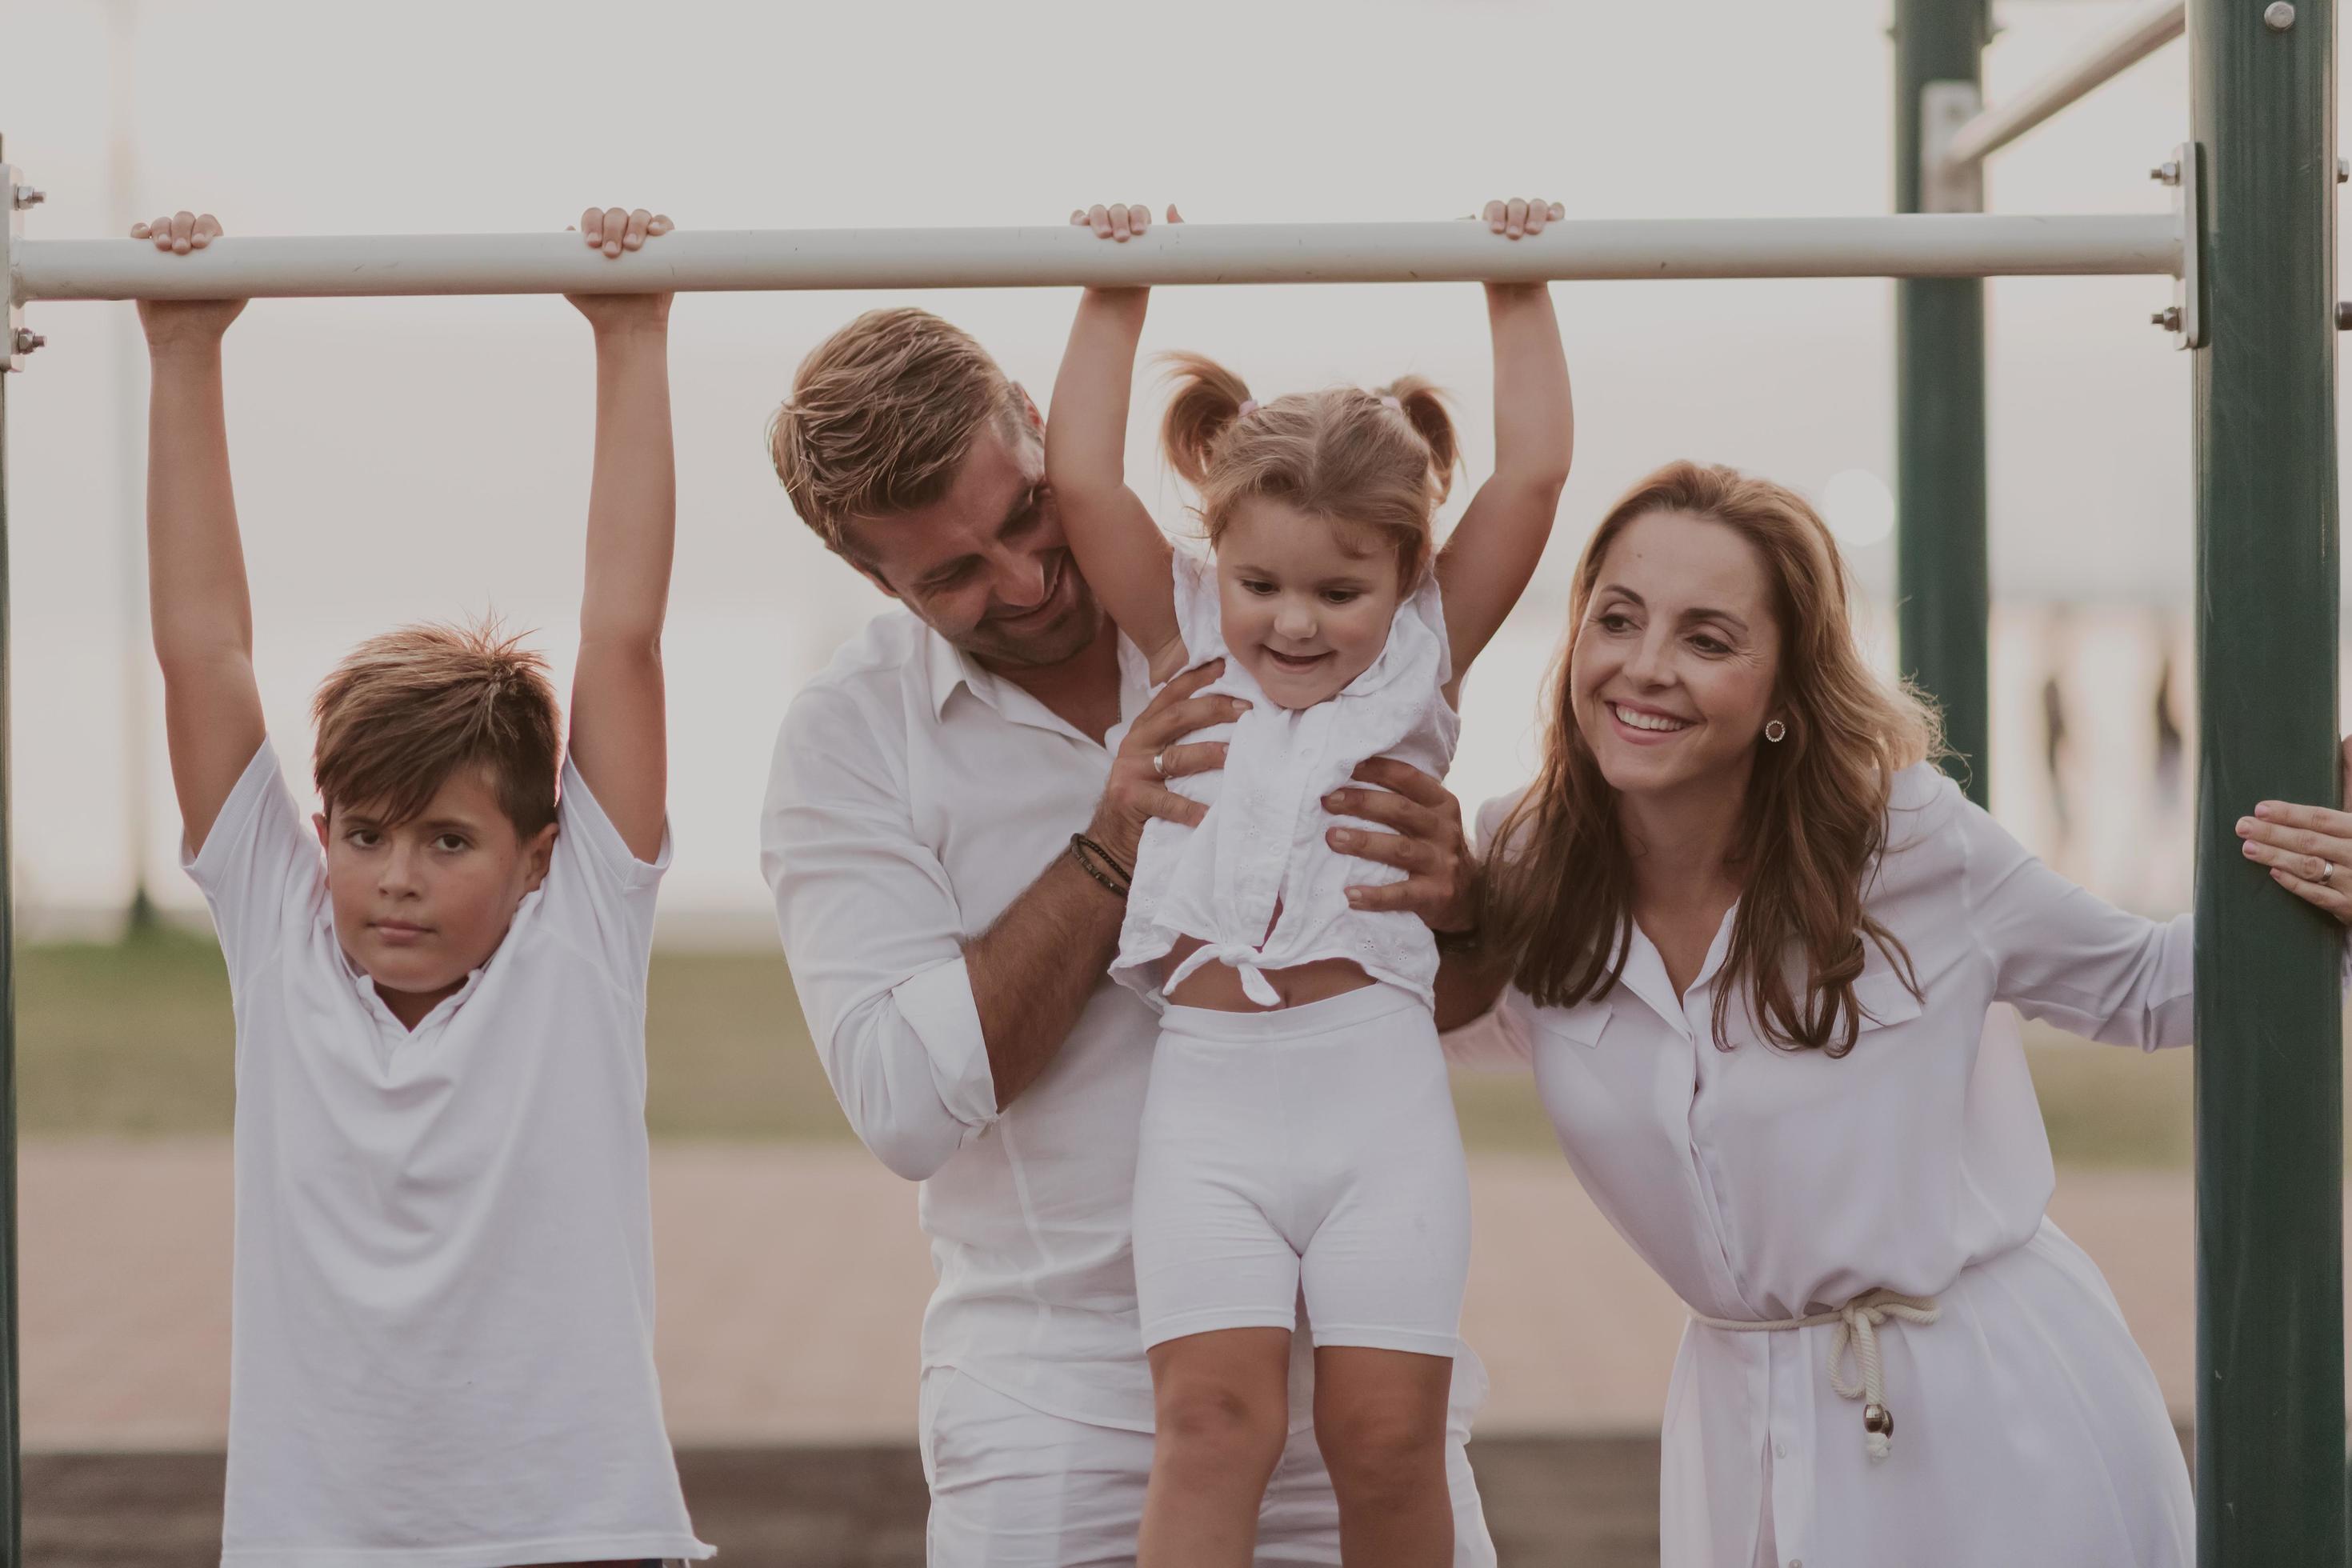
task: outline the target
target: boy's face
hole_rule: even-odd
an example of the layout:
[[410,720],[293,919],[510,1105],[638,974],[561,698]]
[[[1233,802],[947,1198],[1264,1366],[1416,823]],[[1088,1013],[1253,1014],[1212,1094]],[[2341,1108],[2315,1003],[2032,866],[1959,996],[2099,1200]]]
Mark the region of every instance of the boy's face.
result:
[[335,929],[343,950],[374,982],[388,1006],[411,1027],[486,962],[502,940],[522,898],[541,884],[558,828],[551,823],[525,841],[501,806],[492,780],[484,769],[460,769],[448,778],[416,817],[389,824],[366,803],[334,807],[314,818],[326,856]]

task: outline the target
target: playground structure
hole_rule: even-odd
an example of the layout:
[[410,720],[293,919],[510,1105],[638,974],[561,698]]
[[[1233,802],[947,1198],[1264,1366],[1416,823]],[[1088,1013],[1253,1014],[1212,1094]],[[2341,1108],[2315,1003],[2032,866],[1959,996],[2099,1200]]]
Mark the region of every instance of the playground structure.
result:
[[[1897,281],[1900,662],[1940,700],[1969,793],[1984,799],[1989,616],[1983,286],[1985,277],[2104,273],[2169,279],[2153,316],[2188,352],[2194,410],[2200,769],[2197,816],[2197,1489],[2200,1563],[2345,1563],[2347,1550],[2342,1258],[2340,935],[2318,912],[2282,898],[2239,854],[2233,822],[2258,799],[2335,800],[2338,602],[2335,394],[2334,0],[2157,0],[2135,6],[2069,63],[2004,105],[1980,102],[1989,0],[1895,0],[1896,214],[1866,218],[1569,220],[1508,247],[1474,225],[1164,226],[1118,247],[1073,227],[674,233],[655,248],[610,261],[561,234],[222,239],[198,254],[167,257],[142,241],[27,238],[39,193],[6,165],[9,314],[0,368],[27,369],[43,342],[25,307],[69,300],[604,291],[1884,276]],[[2031,217],[1982,212],[1982,160],[2183,32],[2190,55],[2190,138],[2177,149],[2153,149],[2170,214]],[[0,898],[0,1565],[21,1563],[16,1379],[12,921]],[[5,461],[0,455],[0,746],[6,738]],[[8,827],[0,810],[0,894],[9,889]]]

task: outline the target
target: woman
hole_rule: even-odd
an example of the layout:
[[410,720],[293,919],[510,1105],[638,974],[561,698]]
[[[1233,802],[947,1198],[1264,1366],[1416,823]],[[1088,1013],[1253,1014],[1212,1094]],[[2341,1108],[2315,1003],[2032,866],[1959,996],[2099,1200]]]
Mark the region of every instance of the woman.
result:
[[[2189,1040],[2192,975],[2188,917],[2161,925],[2114,910],[2045,868],[1930,765],[1940,746],[1932,711],[1869,674],[1852,638],[1843,565],[1825,527],[1793,492],[1727,469],[1678,462],[1640,484],[1601,522],[1580,561],[1543,771],[1531,789],[1481,814],[1489,858],[1481,956],[1454,962],[1441,980],[1441,1022],[1475,1018],[1503,993],[1478,1039],[1534,1065],[1544,1100],[1585,1189],[1692,1309],[1664,1413],[1661,1546],[1665,1564],[2175,1564],[2194,1560],[2189,1478],[2158,1389],[2095,1265],[2044,1216],[2053,1169],[2021,1044],[1996,1001],[2095,1038],[2151,1047]],[[2248,849],[2317,903],[2334,897],[2316,864],[2265,822]]]

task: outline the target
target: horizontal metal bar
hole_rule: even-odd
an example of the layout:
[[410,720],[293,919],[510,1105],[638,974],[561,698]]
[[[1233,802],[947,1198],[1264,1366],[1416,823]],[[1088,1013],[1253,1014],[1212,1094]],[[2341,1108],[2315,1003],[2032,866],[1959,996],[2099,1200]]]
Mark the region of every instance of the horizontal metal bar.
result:
[[2185,31],[2185,0],[2147,0],[2120,18],[2070,60],[2041,78],[2011,100],[1984,109],[1954,132],[1944,152],[1947,164],[1974,163],[2038,126]]
[[1577,220],[1555,224],[1539,235],[1511,242],[1470,221],[1391,224],[1162,226],[1122,245],[1076,227],[678,232],[611,260],[566,234],[223,238],[203,251],[175,257],[138,240],[22,240],[11,254],[15,300],[256,297],[1353,282],[2050,274],[2173,274],[2180,258],[2178,219],[2166,215],[2071,216],[1916,215],[1782,219]]

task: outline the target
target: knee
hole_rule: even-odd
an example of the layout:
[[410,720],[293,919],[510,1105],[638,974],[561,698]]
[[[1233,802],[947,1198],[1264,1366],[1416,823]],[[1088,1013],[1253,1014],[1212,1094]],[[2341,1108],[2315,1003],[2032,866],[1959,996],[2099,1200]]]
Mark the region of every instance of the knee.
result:
[[1272,1399],[1228,1382],[1206,1375],[1171,1378],[1157,1393],[1155,1441],[1162,1454],[1183,1465],[1271,1473],[1279,1458],[1286,1437],[1287,1412],[1284,1397]]
[[1442,1410],[1433,1420],[1419,1400],[1355,1399],[1318,1410],[1317,1436],[1336,1489],[1357,1499],[1404,1502],[1434,1484],[1442,1487],[1445,1481],[1446,1430]]

